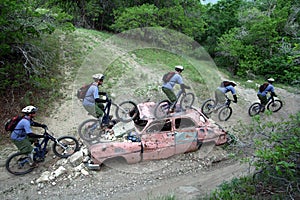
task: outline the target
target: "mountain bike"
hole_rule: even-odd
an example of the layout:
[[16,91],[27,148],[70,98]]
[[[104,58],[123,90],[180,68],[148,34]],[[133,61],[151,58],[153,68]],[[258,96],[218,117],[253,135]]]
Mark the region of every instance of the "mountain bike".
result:
[[192,93],[183,93],[182,90],[179,90],[179,91],[176,96],[177,96],[177,100],[173,103],[172,103],[168,100],[163,100],[158,103],[155,107],[154,112],[154,116],[159,119],[167,117],[168,115],[172,113],[172,110],[176,108],[177,110],[176,105],[179,100],[179,110],[181,111],[185,111],[190,108],[191,108],[193,104],[195,99],[195,95]]
[[226,99],[225,103],[221,104],[216,104],[216,101],[213,99],[208,99],[202,104],[201,109],[202,113],[206,115],[206,117],[208,117],[210,116],[212,112],[217,112],[219,111],[218,115],[218,119],[221,121],[226,121],[231,117],[232,113],[232,109],[230,106],[232,100],[226,96],[225,95]]
[[[79,125],[78,132],[79,136],[84,140],[89,142],[92,141],[97,140],[101,142],[107,141],[104,137],[106,134],[112,127],[115,124],[119,121],[125,122],[129,122],[135,118],[138,114],[138,110],[137,106],[134,102],[130,101],[125,101],[120,104],[117,104],[113,103],[111,99],[105,94],[105,98],[106,100],[104,101],[106,104],[103,110],[103,117],[101,117],[97,119],[88,119],[84,121]],[[112,119],[112,116],[110,115],[111,107],[113,106],[115,107],[115,111],[116,119]]]
[[[33,162],[43,162],[45,159],[47,152],[48,154],[47,146],[50,140],[54,142],[52,146],[52,149],[55,155],[61,158],[66,158],[70,156],[79,150],[79,143],[77,139],[71,136],[64,136],[56,138],[48,132],[48,128],[44,128],[44,132],[43,134],[44,138],[40,141],[34,144],[34,148],[35,152],[33,158]],[[25,153],[17,152],[8,157],[5,165],[8,172],[15,175],[23,175],[31,172],[35,168],[32,164],[32,160],[28,154],[29,153]]]
[[[282,101],[275,97],[275,98],[271,96],[268,98],[268,102],[266,106],[267,110],[269,110],[273,112],[277,112],[278,111],[282,108],[283,104]],[[250,107],[249,106],[248,113],[251,117],[257,115],[261,112],[263,112],[262,109],[264,109],[262,105],[258,102],[254,102]]]

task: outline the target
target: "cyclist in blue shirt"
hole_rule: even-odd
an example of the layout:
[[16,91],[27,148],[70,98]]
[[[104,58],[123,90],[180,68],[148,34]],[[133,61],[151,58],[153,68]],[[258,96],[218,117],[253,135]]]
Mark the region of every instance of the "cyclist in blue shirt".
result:
[[22,109],[22,113],[24,113],[24,115],[15,128],[12,132],[10,137],[12,141],[16,146],[21,153],[28,153],[33,163],[33,159],[34,149],[32,145],[34,142],[38,142],[38,138],[42,138],[45,136],[33,133],[31,129],[31,126],[46,128],[48,127],[44,124],[41,124],[33,121],[33,118],[36,116],[37,108],[31,105],[29,105]]
[[163,83],[162,87],[162,91],[164,92],[172,104],[173,105],[177,100],[177,98],[175,94],[173,89],[175,85],[175,84],[179,84],[181,88],[183,94],[185,94],[185,89],[190,89],[190,87],[185,85],[183,82],[183,80],[181,74],[184,69],[183,66],[175,66],[175,73],[171,79],[167,82]]
[[259,89],[257,95],[260,101],[261,105],[261,112],[264,112],[265,108],[265,105],[268,103],[267,94],[270,92],[272,98],[278,96],[275,93],[274,86],[272,85],[275,80],[273,78],[269,78],[268,80],[267,78],[268,83],[263,85],[266,85],[266,88],[265,89],[261,91]]
[[101,100],[99,94],[99,90],[98,86],[100,86],[103,84],[104,76],[103,74],[94,74],[92,77],[94,81],[86,93],[85,97],[83,101],[83,107],[93,116],[97,118],[99,118],[103,116],[104,112],[103,110],[104,110],[103,100]]
[[229,92],[231,92],[233,96],[234,101],[232,102],[237,103],[237,97],[235,88],[234,88],[237,84],[233,81],[223,81],[219,87],[215,90],[215,94],[216,104],[224,104],[226,102],[226,98],[225,94]]

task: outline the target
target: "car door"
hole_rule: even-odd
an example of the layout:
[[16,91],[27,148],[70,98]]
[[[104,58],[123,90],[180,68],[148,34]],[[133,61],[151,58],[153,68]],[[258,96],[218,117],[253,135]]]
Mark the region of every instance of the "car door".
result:
[[175,153],[177,154],[197,150],[198,146],[197,137],[196,123],[190,118],[184,117],[183,118],[179,117],[174,120],[175,126],[174,124],[175,131],[174,129],[175,139],[175,149],[176,147]]
[[165,119],[163,120],[155,121],[150,124],[149,125],[146,129],[145,128],[142,135],[143,153],[143,160],[150,160],[167,158],[175,154],[175,139],[174,134],[172,131],[172,123],[170,119]]

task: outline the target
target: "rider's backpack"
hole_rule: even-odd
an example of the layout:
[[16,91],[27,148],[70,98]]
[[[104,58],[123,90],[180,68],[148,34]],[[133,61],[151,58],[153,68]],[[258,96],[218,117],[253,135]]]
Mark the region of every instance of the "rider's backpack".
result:
[[265,83],[261,85],[260,84],[259,91],[262,92],[268,87],[269,83]]
[[77,97],[79,100],[83,100],[84,99],[86,94],[88,90],[92,84],[88,84],[84,85],[77,90]]
[[23,117],[24,116],[20,116],[18,115],[16,116],[15,116],[8,120],[5,124],[5,130],[8,131],[13,131],[19,122]]
[[171,78],[175,75],[175,72],[169,72],[165,74],[164,75],[162,79],[164,83],[165,83],[169,82]]

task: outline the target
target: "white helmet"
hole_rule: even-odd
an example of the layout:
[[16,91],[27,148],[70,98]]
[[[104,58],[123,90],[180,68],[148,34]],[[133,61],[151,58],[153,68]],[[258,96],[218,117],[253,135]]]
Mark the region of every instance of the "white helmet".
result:
[[102,74],[94,74],[92,77],[93,79],[98,80],[103,80],[104,79],[104,75]]
[[175,66],[175,70],[177,71],[180,70],[178,71],[183,71],[184,69],[184,67],[182,66]]
[[22,113],[29,114],[34,113],[39,109],[35,107],[30,105],[31,106],[27,106],[22,109]]
[[272,78],[267,79],[268,82],[272,82],[276,81]]

